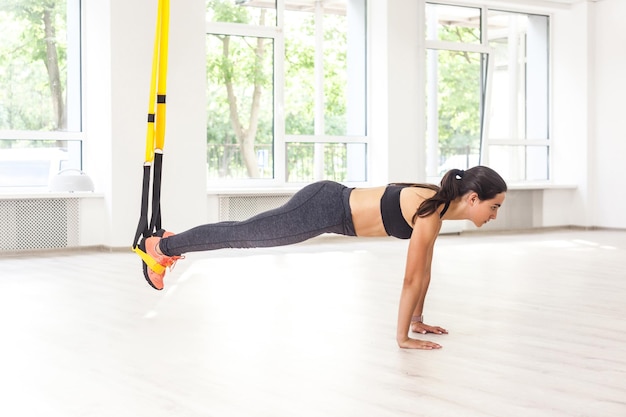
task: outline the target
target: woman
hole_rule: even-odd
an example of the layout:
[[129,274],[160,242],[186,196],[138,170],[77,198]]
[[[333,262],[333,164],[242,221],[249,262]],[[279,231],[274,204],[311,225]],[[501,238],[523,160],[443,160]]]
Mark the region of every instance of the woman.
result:
[[242,222],[229,221],[199,226],[177,235],[160,230],[156,235],[143,240],[138,247],[148,256],[142,256],[144,275],[150,285],[159,290],[163,288],[163,280],[166,268],[171,267],[187,252],[234,248],[271,247],[297,243],[325,233],[364,237],[392,236],[403,239],[410,239],[403,286],[400,299],[397,332],[397,343],[402,348],[435,349],[442,347],[432,342],[413,339],[408,336],[410,327],[413,332],[443,334],[448,333],[445,329],[423,323],[422,311],[430,280],[434,244],[444,220],[469,220],[479,227],[497,217],[497,213],[504,201],[507,185],[500,175],[488,167],[476,166],[466,171],[454,169],[446,173],[439,186],[427,184],[391,184],[387,186],[371,188],[348,188],[335,182],[323,181],[308,185],[298,192],[282,207],[262,213]]

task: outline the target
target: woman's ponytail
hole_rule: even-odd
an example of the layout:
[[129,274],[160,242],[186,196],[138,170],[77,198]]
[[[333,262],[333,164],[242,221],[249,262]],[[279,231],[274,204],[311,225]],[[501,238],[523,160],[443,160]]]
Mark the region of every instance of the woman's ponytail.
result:
[[432,197],[423,201],[413,217],[413,224],[420,217],[426,217],[434,213],[440,205],[447,204],[469,192],[476,192],[480,200],[487,200],[493,198],[499,193],[506,192],[507,186],[505,182],[499,174],[490,168],[483,166],[477,166],[467,170],[453,169],[449,170],[444,176],[441,181],[439,189]]

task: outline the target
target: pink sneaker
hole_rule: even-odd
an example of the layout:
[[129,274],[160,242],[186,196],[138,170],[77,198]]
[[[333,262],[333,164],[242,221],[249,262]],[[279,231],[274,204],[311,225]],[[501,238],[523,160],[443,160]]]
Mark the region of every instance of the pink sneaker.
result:
[[164,287],[163,279],[167,268],[172,269],[177,261],[185,256],[169,256],[158,254],[156,248],[162,238],[172,236],[175,234],[160,229],[155,235],[144,239],[140,242],[139,247],[147,256],[142,258],[143,260],[142,264],[143,268],[144,276],[149,284],[154,288],[161,291]]

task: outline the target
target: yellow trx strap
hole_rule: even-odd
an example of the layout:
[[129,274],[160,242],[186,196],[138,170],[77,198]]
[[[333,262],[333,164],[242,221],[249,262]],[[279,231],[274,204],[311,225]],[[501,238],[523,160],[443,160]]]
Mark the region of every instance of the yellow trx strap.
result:
[[165,135],[165,112],[168,53],[169,27],[169,0],[159,0],[157,18],[152,65],[152,69],[148,113],[148,120],[146,140],[146,163],[150,163],[153,161],[155,150],[163,151]]
[[[161,227],[160,197],[161,187],[162,162],[165,137],[166,96],[169,30],[169,20],[170,0],[158,0],[157,18],[152,63],[152,69],[148,110],[145,158],[143,173],[141,212],[139,223],[133,244],[133,249],[151,269],[155,268],[149,257],[139,246],[142,239],[154,235]],[[151,206],[151,219],[148,223],[149,206]],[[152,185],[152,193],[150,193],[150,185]],[[152,200],[150,205],[150,195]]]

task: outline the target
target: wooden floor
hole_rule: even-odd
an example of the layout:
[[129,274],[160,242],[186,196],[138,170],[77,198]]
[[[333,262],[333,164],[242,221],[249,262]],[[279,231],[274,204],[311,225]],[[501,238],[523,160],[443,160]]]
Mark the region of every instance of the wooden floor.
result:
[[626,232],[563,230],[535,233],[443,236],[437,241],[431,286],[425,312],[426,322],[447,328],[450,334],[428,338],[444,345],[439,351],[406,351],[395,345],[396,316],[407,242],[393,239],[320,238],[305,244],[275,249],[223,251],[191,254],[168,277],[165,291],[157,292],[144,283],[138,257],[131,253],[83,252],[0,258],[0,416],[125,416],[360,417],[365,416],[492,417],[626,416]]

